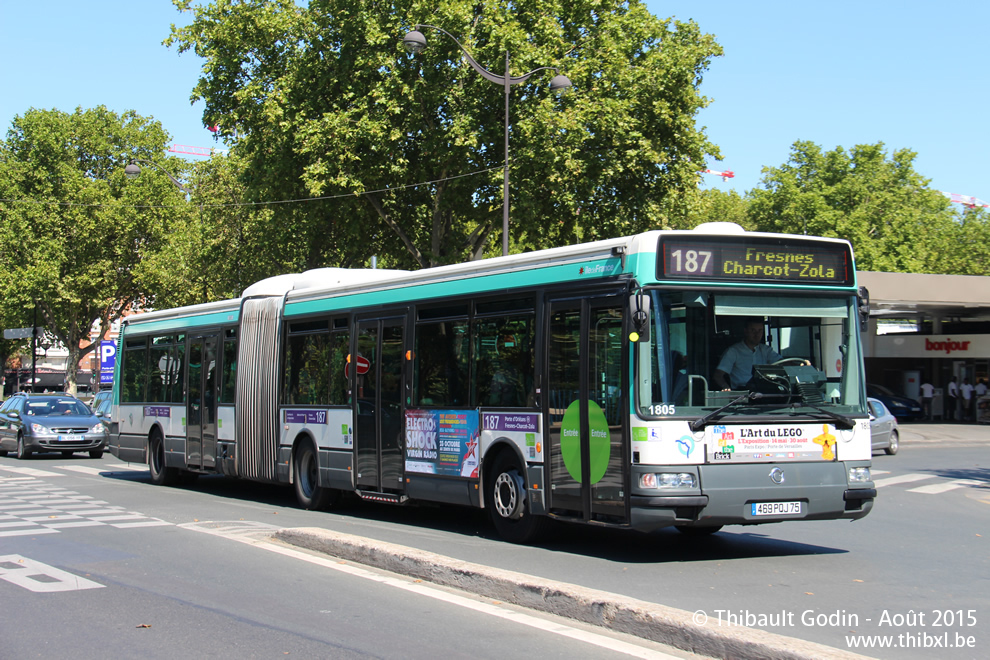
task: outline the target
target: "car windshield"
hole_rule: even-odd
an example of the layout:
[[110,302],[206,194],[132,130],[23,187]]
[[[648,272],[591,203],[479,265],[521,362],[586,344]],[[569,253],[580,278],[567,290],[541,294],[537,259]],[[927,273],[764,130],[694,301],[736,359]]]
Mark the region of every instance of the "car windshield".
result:
[[42,398],[38,399],[31,399],[26,402],[25,410],[28,415],[39,416],[87,416],[91,415],[89,408],[84,404],[78,400],[67,398]]
[[[855,297],[833,294],[741,294],[706,291],[672,291],[652,290],[650,341],[637,343],[637,395],[639,412],[643,417],[703,416],[732,403],[719,417],[738,415],[866,415],[866,400],[862,379],[857,304]],[[729,358],[745,344],[750,347],[745,353],[752,364]],[[739,398],[751,392],[754,396]]]

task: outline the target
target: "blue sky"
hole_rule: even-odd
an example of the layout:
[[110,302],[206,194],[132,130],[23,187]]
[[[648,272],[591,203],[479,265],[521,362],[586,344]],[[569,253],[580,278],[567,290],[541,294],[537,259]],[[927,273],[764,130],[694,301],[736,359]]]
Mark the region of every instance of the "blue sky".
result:
[[[698,117],[711,139],[720,146],[725,160],[708,164],[712,169],[735,171],[734,180],[706,177],[705,186],[744,193],[759,184],[762,167],[783,165],[795,140],[812,140],[826,149],[883,141],[889,149],[908,148],[918,153],[915,165],[935,189],[990,199],[990,135],[987,117],[990,106],[990,75],[987,71],[986,29],[990,22],[990,3],[954,0],[938,2],[870,0],[828,2],[708,0],[646,0],[653,14],[694,20],[723,46],[726,55],[713,61],[701,89],[714,103]],[[0,0],[0,125],[4,134],[15,116],[32,107],[66,110],[103,104],[116,111],[132,109],[160,120],[176,144],[209,147],[215,143],[201,121],[202,104],[190,105],[189,97],[201,64],[193,53],[180,54],[161,45],[171,24],[185,21],[168,0]]]

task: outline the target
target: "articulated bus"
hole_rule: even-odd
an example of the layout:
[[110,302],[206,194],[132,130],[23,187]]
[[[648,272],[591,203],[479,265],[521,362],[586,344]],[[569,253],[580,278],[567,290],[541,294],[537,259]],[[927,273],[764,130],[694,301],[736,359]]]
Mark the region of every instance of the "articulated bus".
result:
[[[121,460],[149,464],[152,482],[163,485],[207,473],[293,486],[303,508],[328,508],[344,494],[397,505],[431,502],[487,508],[499,535],[512,542],[532,542],[553,519],[647,531],[673,526],[687,533],[711,533],[728,524],[748,525],[793,520],[859,519],[870,513],[876,493],[870,473],[871,447],[859,331],[864,311],[850,244],[842,240],[747,232],[732,223],[710,223],[692,231],[664,231],[415,271],[321,269],[266,279],[247,288],[241,298],[130,316],[121,331],[111,424],[111,452]],[[715,380],[723,355],[752,323],[775,358],[772,364],[753,364],[750,380],[723,388]]]

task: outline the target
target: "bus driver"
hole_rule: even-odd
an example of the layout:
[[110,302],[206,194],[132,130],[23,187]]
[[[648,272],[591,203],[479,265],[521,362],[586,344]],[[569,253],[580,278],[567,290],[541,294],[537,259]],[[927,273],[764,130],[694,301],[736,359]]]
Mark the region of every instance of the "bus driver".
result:
[[754,365],[771,364],[783,358],[769,346],[763,343],[763,334],[764,324],[762,320],[755,318],[746,320],[742,340],[730,346],[723,355],[713,374],[713,379],[717,386],[723,390],[743,390],[752,377]]

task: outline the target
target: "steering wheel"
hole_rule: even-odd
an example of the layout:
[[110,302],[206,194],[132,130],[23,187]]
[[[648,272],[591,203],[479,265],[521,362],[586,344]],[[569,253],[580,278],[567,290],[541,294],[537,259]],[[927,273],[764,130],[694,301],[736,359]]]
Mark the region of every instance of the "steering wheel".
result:
[[772,363],[773,365],[798,364],[803,365],[808,362],[805,358],[795,357],[787,357]]

